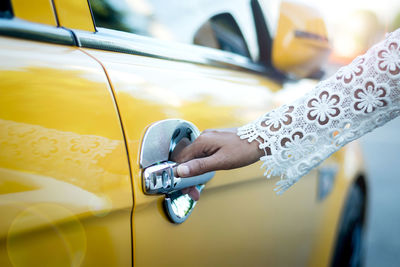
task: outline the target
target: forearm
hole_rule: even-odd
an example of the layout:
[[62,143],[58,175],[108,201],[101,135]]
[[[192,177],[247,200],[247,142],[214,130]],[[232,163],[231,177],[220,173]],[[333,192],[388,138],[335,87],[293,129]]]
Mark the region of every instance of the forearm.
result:
[[250,142],[256,140],[260,143],[259,147],[266,150],[267,154],[261,158],[266,168],[265,176],[269,177],[273,175],[283,176],[277,187],[278,192],[283,192],[296,182],[304,175],[341,147],[349,142],[382,125],[400,114],[400,30],[398,30],[387,36],[385,40],[371,48],[366,54],[358,57],[349,65],[340,69],[336,74],[321,82],[310,92],[293,103],[283,106],[265,114],[259,119],[240,128],[237,133],[242,139],[246,139]]

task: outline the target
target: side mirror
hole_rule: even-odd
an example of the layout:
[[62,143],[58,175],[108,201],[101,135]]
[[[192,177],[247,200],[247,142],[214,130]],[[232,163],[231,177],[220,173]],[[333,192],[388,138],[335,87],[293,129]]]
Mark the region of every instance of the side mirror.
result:
[[273,42],[272,55],[272,63],[277,69],[296,78],[315,77],[317,73],[321,73],[321,66],[327,58],[331,50],[327,35],[326,27],[322,17],[316,10],[308,6],[290,2],[281,2],[280,15],[276,35]]

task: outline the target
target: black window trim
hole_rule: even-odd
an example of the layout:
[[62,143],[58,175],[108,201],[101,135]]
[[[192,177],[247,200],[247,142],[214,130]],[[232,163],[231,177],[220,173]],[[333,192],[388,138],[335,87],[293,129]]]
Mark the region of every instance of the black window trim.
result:
[[71,32],[67,29],[53,26],[36,23],[28,22],[17,18],[13,18],[9,19],[1,18],[0,21],[0,35],[19,38],[52,43],[58,44],[69,45],[76,45],[76,43]]
[[266,26],[266,21],[262,9],[258,0],[251,0],[250,3],[253,16],[254,23],[254,27],[256,31],[257,41],[259,49],[259,58],[258,62],[263,65],[273,67],[272,60],[272,44],[273,42],[267,24]]
[[4,18],[9,19],[13,17],[14,17],[14,12],[12,8],[11,1],[12,0],[2,0],[2,2],[0,2],[0,18]]

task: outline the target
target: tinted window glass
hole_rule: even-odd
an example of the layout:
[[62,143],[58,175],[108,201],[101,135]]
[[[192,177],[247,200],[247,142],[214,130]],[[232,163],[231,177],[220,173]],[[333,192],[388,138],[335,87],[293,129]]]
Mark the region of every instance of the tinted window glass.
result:
[[228,13],[223,13],[225,14],[220,14],[213,17],[208,21],[199,29],[195,35],[194,39],[194,43],[200,45],[211,47],[239,54],[244,56],[249,57],[249,54],[247,46],[243,36],[237,24],[232,16]]
[[4,0],[0,1],[0,18],[11,18],[13,16],[12,13],[11,5],[10,0]]
[[249,56],[247,45],[238,25],[232,15],[228,13],[215,14],[213,11],[202,10],[201,1],[179,1],[173,0],[169,1],[161,0],[90,0],[91,6],[97,28],[100,27],[129,32],[161,39],[201,45],[232,52],[245,56]]

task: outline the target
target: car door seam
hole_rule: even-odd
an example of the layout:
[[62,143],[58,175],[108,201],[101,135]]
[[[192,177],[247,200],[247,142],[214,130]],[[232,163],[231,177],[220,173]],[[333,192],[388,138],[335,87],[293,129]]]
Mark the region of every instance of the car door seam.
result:
[[81,52],[85,54],[94,60],[100,65],[103,70],[110,88],[111,93],[113,100],[121,126],[121,129],[125,145],[125,148],[127,156],[129,172],[131,182],[132,202],[130,221],[131,241],[131,249],[132,247],[131,255],[131,259],[132,267],[134,264],[134,255],[133,226],[133,222],[132,224],[134,208],[133,181],[131,164],[128,147],[127,139],[124,128],[121,115],[116,99],[114,90],[110,79],[107,71],[103,64],[95,57],[91,55],[91,54],[80,48],[77,49],[81,51]]

